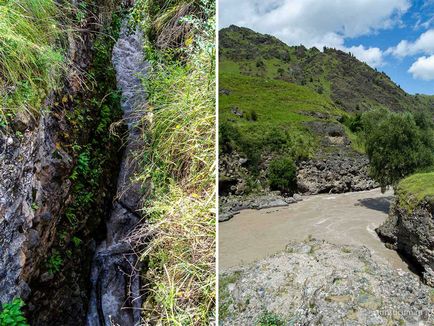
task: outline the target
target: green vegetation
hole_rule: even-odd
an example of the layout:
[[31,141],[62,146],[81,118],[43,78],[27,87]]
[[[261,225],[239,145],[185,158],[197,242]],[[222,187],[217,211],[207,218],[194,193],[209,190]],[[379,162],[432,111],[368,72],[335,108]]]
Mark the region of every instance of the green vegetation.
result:
[[60,13],[54,0],[5,0],[0,2],[0,120],[5,121],[17,112],[22,111],[29,113],[34,113],[38,112],[47,94],[58,85],[58,77],[64,64],[62,54],[56,45],[56,40],[61,32],[59,23]]
[[[111,128],[113,123],[120,120],[122,116],[119,93],[116,88],[116,78],[114,68],[106,63],[111,61],[112,50],[119,33],[123,10],[115,8],[109,8],[110,15],[100,21],[100,32],[93,42],[91,67],[83,77],[83,82],[88,87],[84,90],[73,95],[57,92],[54,108],[57,112],[64,112],[68,127],[59,137],[61,141],[55,145],[58,152],[65,151],[74,158],[74,166],[69,177],[71,184],[70,199],[66,205],[65,212],[58,223],[56,229],[56,235],[51,249],[51,253],[42,266],[56,278],[67,278],[78,263],[82,266],[91,261],[93,253],[91,248],[86,245],[90,239],[94,239],[96,231],[107,214],[106,205],[110,203],[116,177],[113,173],[118,167],[121,140],[113,133]],[[74,282],[78,277],[88,278],[87,271],[83,270],[75,270],[74,276],[64,282]],[[86,15],[82,20],[86,20],[95,13],[87,10],[84,6],[80,6],[82,13]],[[96,237],[104,235],[97,233]],[[87,274],[80,276],[80,272]],[[120,133],[124,131],[115,129]]]
[[396,194],[398,198],[400,204],[405,207],[410,211],[415,207],[421,202],[425,200],[434,204],[434,172],[429,172],[425,173],[417,173],[410,176],[402,180],[398,185],[396,190]]
[[288,157],[282,157],[271,161],[269,168],[269,174],[270,188],[273,190],[279,190],[283,193],[289,193],[293,192],[296,188],[296,166],[292,158]]
[[261,78],[230,74],[223,71],[220,76],[220,88],[228,91],[227,95],[221,94],[219,102],[220,124],[219,143],[220,153],[229,153],[234,150],[243,154],[248,158],[247,166],[252,175],[257,175],[259,166],[265,156],[272,155],[276,157],[280,156],[291,157],[294,161],[312,156],[318,145],[317,137],[304,125],[305,122],[317,120],[309,115],[315,112],[327,114],[339,114],[340,110],[335,107],[327,97],[318,94],[304,87],[278,80],[269,80]]
[[392,82],[388,76],[373,69],[361,62],[351,55],[335,49],[324,48],[322,52],[315,48],[308,49],[303,46],[289,46],[272,36],[260,34],[246,28],[231,26],[220,31],[220,58],[219,69],[222,75],[229,73],[231,74],[279,80],[295,83],[332,99],[334,103],[348,113],[361,113],[373,108],[382,107],[398,111],[416,111],[434,104],[434,98],[430,96],[419,95],[413,96],[406,93],[398,86]]
[[22,299],[16,297],[12,302],[8,303],[2,304],[2,309],[0,312],[0,326],[27,326],[29,325],[22,311],[23,306],[25,305]]
[[228,275],[221,275],[219,278],[219,292],[218,290],[219,296],[219,319],[221,320],[226,319],[229,315],[228,307],[233,304],[233,300],[231,297],[228,287],[229,284],[235,284],[239,279],[241,275],[241,271],[236,271]]
[[[340,123],[354,151],[363,154],[369,152],[374,176],[383,186],[395,183],[404,176],[428,165],[432,157],[432,132],[427,119],[418,113],[434,106],[434,96],[408,95],[386,75],[357,60],[353,55],[334,49],[324,48],[322,52],[315,48],[308,49],[303,46],[288,46],[274,37],[257,33],[246,28],[231,26],[220,31],[219,84],[219,113],[220,125],[219,144],[220,154],[231,154],[235,151],[249,160],[242,166],[247,168],[249,174],[243,177],[248,185],[249,178],[259,181],[263,190],[271,184],[269,158],[280,159],[290,157],[294,162],[311,157],[318,153],[332,153],[340,148],[335,144],[327,145],[327,135],[315,130],[315,126]],[[389,122],[371,129],[376,135],[364,130],[363,119],[367,120],[370,115],[363,113],[379,110],[390,112],[413,112],[413,119],[418,131],[401,136],[408,139],[398,141],[405,151],[395,150],[398,157],[393,157],[392,143],[400,138],[399,134],[412,127],[408,124],[394,128]],[[390,113],[396,121],[401,118]],[[273,180],[272,188],[279,188]],[[389,127],[385,131],[378,128]],[[410,148],[413,140],[415,147]],[[268,176],[264,179],[264,170]],[[433,116],[431,111],[426,116]]]
[[[153,191],[143,210],[151,225],[143,225],[134,236],[139,254],[148,261],[149,269],[144,276],[151,287],[144,306],[145,319],[156,323],[176,325],[207,325],[214,316],[215,294],[215,130],[215,50],[214,46],[215,2],[206,0],[196,1],[167,1],[143,0],[136,2],[132,15],[134,22],[142,26],[145,32],[147,59],[151,61],[152,66],[144,82],[145,89],[149,95],[144,122],[147,127],[143,135],[146,144],[141,152],[143,172],[139,178],[148,186],[152,181]],[[146,250],[140,245],[146,241]],[[152,235],[150,241],[146,235]]]
[[432,165],[434,161],[434,129],[430,115],[424,115],[420,114],[415,117],[410,113],[394,113],[384,109],[382,110],[375,110],[365,113],[362,118],[366,140],[366,149],[370,162],[370,172],[373,178],[378,181],[383,189],[390,185],[395,187],[401,179],[420,169],[426,168]]
[[47,266],[47,268],[50,274],[55,274],[59,272],[60,272],[63,262],[63,260],[58,251],[54,249],[51,256],[48,259],[46,264]]
[[268,312],[264,312],[259,318],[257,324],[257,326],[281,326],[285,325],[285,322],[284,321],[280,319],[280,317],[275,314]]

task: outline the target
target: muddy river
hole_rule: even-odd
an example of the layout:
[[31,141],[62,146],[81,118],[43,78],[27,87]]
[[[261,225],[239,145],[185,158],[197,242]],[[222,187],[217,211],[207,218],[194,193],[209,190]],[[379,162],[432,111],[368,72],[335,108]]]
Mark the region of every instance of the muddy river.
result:
[[227,222],[219,223],[219,266],[221,270],[240,265],[247,264],[282,250],[290,240],[303,240],[310,236],[337,244],[346,244],[363,245],[369,248],[376,261],[389,263],[397,269],[408,270],[407,264],[403,261],[395,251],[387,249],[378,237],[374,230],[386,219],[393,193],[389,191],[384,194],[378,189],[369,191],[340,194],[328,194],[303,197],[303,201],[286,207],[257,210],[244,210]]

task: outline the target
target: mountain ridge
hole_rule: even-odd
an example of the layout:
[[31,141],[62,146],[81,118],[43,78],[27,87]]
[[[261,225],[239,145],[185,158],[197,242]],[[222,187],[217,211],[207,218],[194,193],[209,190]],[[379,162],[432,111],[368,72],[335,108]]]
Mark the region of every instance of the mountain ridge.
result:
[[283,80],[307,87],[321,94],[326,94],[341,108],[347,112],[355,113],[364,111],[381,106],[394,111],[410,111],[429,108],[434,109],[434,96],[420,94],[412,95],[407,93],[384,73],[372,68],[349,53],[336,49],[323,47],[323,52],[314,47],[309,49],[302,45],[292,46],[286,44],[274,36],[258,33],[248,28],[233,25],[220,30],[220,69],[224,72],[237,72],[244,75],[263,77]]

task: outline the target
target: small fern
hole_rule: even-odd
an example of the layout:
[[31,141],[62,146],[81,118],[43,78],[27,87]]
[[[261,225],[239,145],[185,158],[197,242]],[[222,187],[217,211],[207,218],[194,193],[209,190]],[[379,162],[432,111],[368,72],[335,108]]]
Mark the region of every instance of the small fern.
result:
[[21,309],[25,305],[22,299],[16,298],[10,303],[2,304],[2,310],[0,313],[0,326],[27,326],[29,325]]

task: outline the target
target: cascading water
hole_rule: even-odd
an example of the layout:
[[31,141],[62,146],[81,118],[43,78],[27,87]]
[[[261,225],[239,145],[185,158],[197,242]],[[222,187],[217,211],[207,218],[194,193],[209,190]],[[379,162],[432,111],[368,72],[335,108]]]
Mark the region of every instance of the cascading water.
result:
[[128,132],[125,150],[120,168],[117,186],[117,194],[114,201],[112,210],[106,224],[107,228],[106,240],[97,247],[92,266],[91,281],[92,286],[86,325],[136,325],[140,323],[140,310],[141,306],[139,277],[135,275],[134,270],[137,260],[126,240],[129,233],[140,220],[139,210],[143,193],[140,184],[132,180],[137,168],[137,163],[133,157],[141,143],[141,133],[138,126],[141,116],[137,108],[144,109],[146,97],[140,78],[146,74],[148,64],[144,60],[143,43],[140,31],[130,32],[125,21],[119,38],[113,50],[112,61],[116,71],[118,88],[122,93],[122,100],[123,118],[128,127]]

